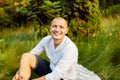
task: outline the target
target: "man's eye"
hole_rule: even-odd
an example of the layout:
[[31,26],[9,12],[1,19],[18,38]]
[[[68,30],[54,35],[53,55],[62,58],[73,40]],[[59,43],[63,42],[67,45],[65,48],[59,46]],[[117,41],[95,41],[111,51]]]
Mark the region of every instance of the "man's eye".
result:
[[55,25],[53,26],[51,27],[58,27]]
[[61,26],[59,27],[63,29],[65,27]]

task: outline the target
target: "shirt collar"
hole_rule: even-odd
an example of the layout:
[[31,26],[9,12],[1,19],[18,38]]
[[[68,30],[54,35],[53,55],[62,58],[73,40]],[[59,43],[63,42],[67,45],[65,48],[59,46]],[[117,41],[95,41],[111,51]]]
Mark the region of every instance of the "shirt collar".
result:
[[[63,42],[59,45],[56,47],[56,50],[61,48],[63,45],[67,37],[65,36]],[[54,48],[54,41],[52,37],[52,44]],[[55,49],[55,48],[54,49]]]

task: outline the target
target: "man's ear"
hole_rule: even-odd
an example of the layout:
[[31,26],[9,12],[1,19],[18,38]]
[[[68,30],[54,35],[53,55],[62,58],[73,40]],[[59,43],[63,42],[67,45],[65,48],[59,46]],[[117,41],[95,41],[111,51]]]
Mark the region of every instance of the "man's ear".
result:
[[67,27],[65,35],[66,34],[68,33],[68,28]]

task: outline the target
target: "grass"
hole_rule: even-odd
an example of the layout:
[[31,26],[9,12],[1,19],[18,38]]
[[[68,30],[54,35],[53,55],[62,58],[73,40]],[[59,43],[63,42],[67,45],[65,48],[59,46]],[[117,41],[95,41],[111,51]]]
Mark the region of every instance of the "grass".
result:
[[103,9],[101,11],[103,15],[102,16],[108,17],[110,15],[115,15],[120,13],[120,8],[119,10],[120,6],[118,3],[118,5],[114,5],[107,7],[109,8]]
[[37,45],[37,41],[19,41],[15,40],[13,41],[9,41],[12,43],[7,43],[5,50],[0,53],[0,58],[1,56],[0,63],[1,63],[0,66],[0,79],[5,80],[6,80],[6,78],[9,78],[7,80],[9,79],[10,80],[11,80],[11,78],[15,72],[19,65],[19,60],[22,54],[22,53],[27,52],[35,46],[36,43]]
[[[79,51],[79,63],[83,65],[88,68],[88,69],[93,71],[97,74],[103,79],[101,80],[120,80],[119,74],[120,74],[120,35],[120,22],[119,24],[120,18],[116,18],[110,17],[108,18],[103,18],[102,20],[101,31],[93,37],[89,38],[88,42],[77,42],[77,41],[73,39],[73,40],[77,46]],[[4,30],[0,32],[0,80],[11,80],[17,69],[18,69],[20,57],[21,57],[22,53],[30,51],[39,41],[41,39],[34,40],[33,35],[34,31],[32,27],[31,28],[27,28],[21,27],[22,28],[10,29],[4,29]],[[43,54],[42,56],[46,58],[45,54],[44,56]],[[78,37],[79,39],[79,36]]]
[[9,29],[7,28],[1,31],[0,34],[0,80],[11,80],[12,77],[19,65],[19,60],[22,54],[22,53],[27,52],[31,49],[36,45],[38,41],[35,41],[32,36],[34,35],[30,35],[34,32],[33,31],[31,28],[27,28],[27,29],[22,27],[18,29]]
[[111,17],[107,18],[109,19],[103,18],[105,19],[102,19],[101,31],[96,36],[89,39],[88,42],[76,42],[77,45],[79,50],[79,63],[83,64],[86,67],[91,70],[95,71],[95,73],[97,73],[102,79],[103,80],[119,80],[120,78],[118,75],[120,74],[120,53],[119,55],[120,51],[120,22],[119,24],[120,18],[115,18],[115,19]]

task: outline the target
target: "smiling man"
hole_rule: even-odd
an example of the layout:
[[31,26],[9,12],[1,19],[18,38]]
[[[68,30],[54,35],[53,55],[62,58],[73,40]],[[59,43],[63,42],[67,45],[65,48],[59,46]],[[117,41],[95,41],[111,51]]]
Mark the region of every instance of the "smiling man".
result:
[[[18,70],[13,78],[13,80],[29,80],[29,79],[31,75],[31,70],[33,70],[39,77],[32,80],[76,80],[76,68],[78,60],[78,51],[76,46],[66,35],[68,31],[67,23],[65,19],[61,17],[56,17],[58,18],[54,18],[51,23],[50,30],[51,35],[45,37],[40,41],[36,47],[32,49],[29,53],[24,53],[22,57],[20,62],[20,66],[19,70]],[[51,62],[46,61],[48,60],[40,59],[39,55],[43,53],[45,51],[46,54],[50,61]],[[90,79],[91,78],[81,79],[87,74],[83,74],[85,75],[81,76],[79,80],[101,80],[99,79],[94,79],[96,78]],[[85,69],[84,68],[79,66],[82,70],[79,72],[83,71],[83,73],[87,73]]]

